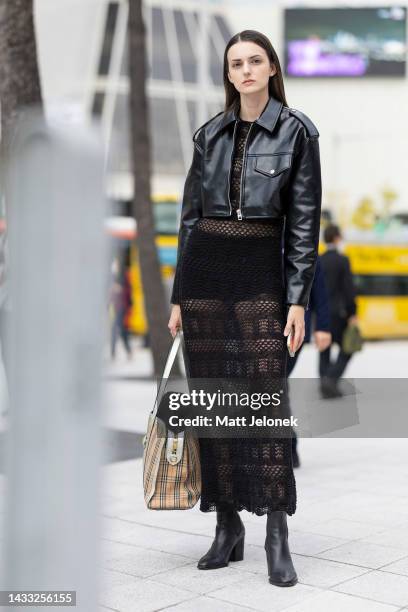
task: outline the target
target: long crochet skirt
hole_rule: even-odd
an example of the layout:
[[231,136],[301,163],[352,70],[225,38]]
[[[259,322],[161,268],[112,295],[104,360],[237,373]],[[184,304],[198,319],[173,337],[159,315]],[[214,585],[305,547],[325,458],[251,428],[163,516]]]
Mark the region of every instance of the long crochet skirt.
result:
[[[201,218],[194,226],[182,256],[180,280],[180,305],[188,376],[195,378],[244,378],[268,381],[274,377],[286,377],[286,339],[283,334],[286,322],[282,254],[283,218],[242,220],[214,218]],[[293,470],[290,438],[264,437],[199,438],[202,476],[201,511],[205,512],[218,510],[231,505],[238,511],[243,509],[261,516],[273,510],[285,510],[290,516],[296,511],[296,488]]]

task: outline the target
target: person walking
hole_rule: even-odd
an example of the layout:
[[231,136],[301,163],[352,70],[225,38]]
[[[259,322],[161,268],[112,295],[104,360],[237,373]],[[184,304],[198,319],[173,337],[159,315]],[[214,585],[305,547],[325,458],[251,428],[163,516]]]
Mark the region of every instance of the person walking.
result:
[[[321,178],[318,129],[307,115],[287,105],[279,59],[269,39],[259,31],[245,30],[233,36],[225,46],[223,71],[226,108],[197,129],[193,136],[194,148],[193,159],[184,185],[176,269],[171,299],[172,306],[168,327],[173,337],[179,328],[183,330],[189,376],[196,378],[249,379],[266,388],[273,378],[286,377],[287,337],[291,331],[291,349],[298,350],[304,339],[304,312],[307,307],[317,259],[321,203]],[[243,509],[256,515],[267,515],[265,546],[270,584],[289,587],[297,583],[297,575],[290,555],[286,517],[296,511],[296,488],[292,462],[291,438],[270,437],[199,438],[202,483],[199,509],[204,512],[217,511],[215,538],[210,548],[198,562],[198,569],[209,571],[243,559],[245,528],[239,513]]]
[[129,334],[126,322],[127,315],[132,304],[131,289],[127,271],[123,265],[123,269],[118,271],[114,270],[109,295],[109,307],[111,311],[111,358],[114,359],[116,354],[116,347],[118,336],[121,338],[129,360],[132,356],[132,352],[129,340]]
[[[304,341],[299,349],[294,356],[288,356],[287,369],[287,376],[290,377],[297,362],[300,354],[305,344],[311,342],[312,332],[316,347],[319,352],[326,350],[331,345],[330,321],[329,306],[325,280],[319,256],[318,258],[314,278],[312,285],[309,304],[309,308],[305,312],[305,334]],[[298,438],[294,429],[292,440],[292,459],[294,468],[300,467],[300,460],[298,450]]]
[[[321,390],[323,397],[328,398],[341,397],[342,393],[338,386],[338,382],[351,358],[352,354],[346,353],[342,348],[343,335],[348,324],[356,324],[358,321],[356,313],[356,293],[349,261],[347,256],[339,252],[339,246],[342,240],[342,236],[339,226],[330,223],[324,230],[323,237],[328,249],[321,257],[321,261],[328,293],[331,325],[330,329],[332,336],[332,343],[325,350],[320,353],[319,370],[321,381]],[[338,353],[334,361],[331,360],[331,350],[334,342],[339,345]]]

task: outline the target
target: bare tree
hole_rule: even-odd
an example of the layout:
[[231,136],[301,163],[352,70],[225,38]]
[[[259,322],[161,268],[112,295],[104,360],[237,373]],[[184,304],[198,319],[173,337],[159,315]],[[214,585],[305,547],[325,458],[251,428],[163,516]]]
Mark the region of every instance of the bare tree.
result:
[[42,107],[42,97],[38,65],[33,12],[33,0],[0,0],[0,91],[2,142],[6,143],[12,125],[18,111],[30,106]]
[[134,183],[133,214],[137,223],[137,242],[140,258],[142,280],[155,374],[160,375],[164,367],[164,362],[171,342],[171,338],[167,327],[169,313],[165,306],[165,294],[161,277],[159,261],[155,241],[155,231],[150,189],[151,159],[150,149],[149,120],[146,91],[146,74],[145,29],[142,13],[142,0],[131,0],[129,4],[129,26],[128,31],[130,94],[131,141]]
[[[12,134],[14,122],[19,112],[28,107],[42,108],[42,98],[38,64],[33,11],[33,0],[0,0],[0,96],[1,124],[0,161],[0,211],[7,203],[7,198],[5,192],[5,182],[2,175],[4,163]],[[6,318],[8,293],[7,286],[7,233],[2,233],[0,237],[0,333],[7,325]]]

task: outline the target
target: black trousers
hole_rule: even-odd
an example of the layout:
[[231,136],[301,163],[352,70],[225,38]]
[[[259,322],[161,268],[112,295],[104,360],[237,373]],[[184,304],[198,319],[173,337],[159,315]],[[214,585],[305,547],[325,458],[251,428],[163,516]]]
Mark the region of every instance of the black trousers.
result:
[[341,378],[352,355],[346,353],[340,348],[338,355],[335,361],[331,361],[331,354],[332,344],[329,347],[320,353],[319,360],[319,371],[320,377],[326,376],[337,381]]
[[129,342],[129,333],[124,322],[125,310],[120,308],[115,314],[111,329],[111,356],[114,357],[116,352],[116,343],[119,336],[122,340],[124,345],[127,352],[129,356],[131,354],[131,350]]
[[[336,382],[341,378],[352,355],[344,352],[341,348],[343,336],[347,326],[347,317],[339,316],[336,312],[331,312],[330,316],[331,322],[330,330],[332,335],[332,345],[320,353],[319,360],[319,373],[320,377],[324,376],[334,380]],[[336,360],[332,361],[331,356],[331,350],[334,342],[339,345],[340,349]]]

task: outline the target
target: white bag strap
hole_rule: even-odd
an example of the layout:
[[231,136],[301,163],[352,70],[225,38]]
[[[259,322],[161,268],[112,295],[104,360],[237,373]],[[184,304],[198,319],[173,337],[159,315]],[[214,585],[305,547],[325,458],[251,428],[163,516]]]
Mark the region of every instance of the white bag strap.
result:
[[166,381],[169,376],[179,348],[182,337],[182,330],[178,330],[174,337],[172,345],[168,354],[163,374],[156,397],[155,403],[153,408],[151,412],[154,417],[157,413],[159,402],[159,397],[163,387],[165,386]]

